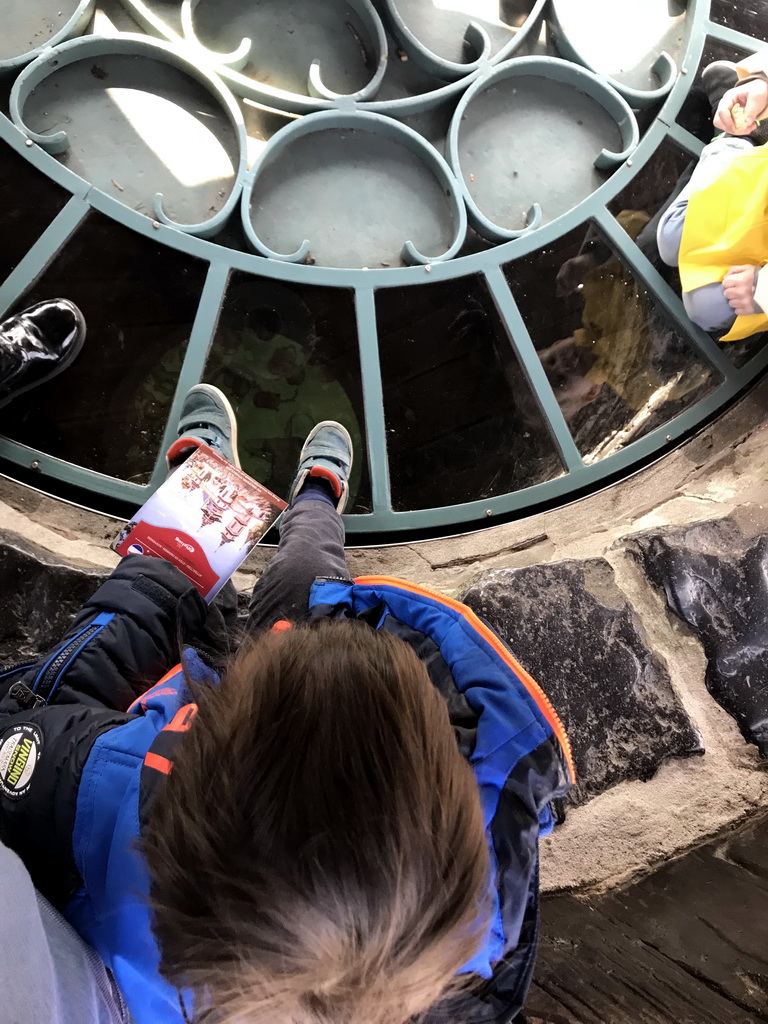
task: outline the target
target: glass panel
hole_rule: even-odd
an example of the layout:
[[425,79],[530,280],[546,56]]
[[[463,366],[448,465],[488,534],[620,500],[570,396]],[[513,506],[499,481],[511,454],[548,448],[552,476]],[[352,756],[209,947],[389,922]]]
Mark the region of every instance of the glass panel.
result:
[[453,281],[377,292],[377,313],[393,505],[398,510],[438,507],[471,501],[518,490],[560,475],[563,470],[550,436],[482,277],[475,276]]
[[765,0],[711,0],[710,17],[712,21],[750,36],[757,40],[768,41],[768,13]]
[[706,41],[695,79],[677,118],[678,123],[704,142],[708,142],[719,132],[714,127],[711,107],[701,87],[701,77],[703,69],[716,60],[738,61],[748,55],[748,52],[708,37]]
[[696,158],[670,142],[665,141],[646,164],[640,169],[633,180],[608,205],[610,212],[622,223],[632,223],[636,215],[641,215],[654,222],[649,224],[636,239],[644,254],[678,295],[681,290],[680,278],[676,267],[670,267],[661,260],[656,241],[655,227],[658,220],[653,220],[667,204],[675,192],[683,186],[696,162]]
[[[720,382],[697,357],[691,343],[675,328],[645,288],[595,227],[581,227],[539,252],[510,263],[504,268],[551,384],[585,462],[589,465],[625,447],[697,402]],[[629,210],[619,221],[642,246],[642,230],[648,223],[648,214]]]
[[651,158],[638,172],[633,179],[608,205],[611,212],[615,216],[626,210],[642,211],[651,219],[668,200],[684,172],[695,163],[696,158],[671,142],[665,140]]
[[82,352],[65,374],[35,389],[0,413],[0,433],[74,464],[137,483],[147,483],[153,469],[207,269],[207,264],[150,240],[94,212],[17,306],[19,310],[45,298],[64,296],[78,304],[86,317],[89,332]]
[[231,277],[203,379],[222,388],[229,397],[238,415],[241,460],[246,471],[279,495],[287,498],[301,447],[310,429],[321,419],[335,419],[345,424],[354,441],[356,456],[351,479],[349,512],[371,512],[360,368],[353,295],[349,290],[288,285],[235,271]]
[[71,195],[52,182],[9,147],[5,142],[0,141],[0,233],[2,237],[0,248],[0,281],[4,281],[27,251],[67,202]]
[[768,332],[762,332],[739,341],[722,344],[723,351],[731,359],[735,366],[739,368],[743,366],[756,355],[760,352],[768,340]]

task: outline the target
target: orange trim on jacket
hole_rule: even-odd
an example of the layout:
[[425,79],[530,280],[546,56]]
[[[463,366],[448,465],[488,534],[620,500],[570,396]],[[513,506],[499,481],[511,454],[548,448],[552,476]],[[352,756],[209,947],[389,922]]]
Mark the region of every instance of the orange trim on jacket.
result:
[[154,684],[138,697],[134,701],[127,710],[128,713],[135,713],[137,708],[140,706],[145,708],[146,700],[155,692],[163,686],[183,668],[180,662],[167,672],[163,676],[158,682]]
[[548,697],[541,687],[505,646],[496,634],[467,606],[436,591],[413,584],[407,581],[385,576],[364,576],[355,578],[354,583],[366,586],[392,586],[436,600],[462,615],[514,672],[531,695],[549,723],[563,750],[573,783],[577,780],[570,741],[564,726]]

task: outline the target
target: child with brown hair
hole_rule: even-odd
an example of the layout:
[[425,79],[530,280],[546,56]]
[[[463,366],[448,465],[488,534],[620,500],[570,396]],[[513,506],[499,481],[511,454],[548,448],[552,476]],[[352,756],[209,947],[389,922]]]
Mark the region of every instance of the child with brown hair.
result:
[[[521,1009],[533,970],[538,921],[538,836],[552,826],[551,799],[565,792],[573,776],[568,739],[547,698],[490,628],[459,603],[385,576],[349,580],[343,553],[343,520],[353,448],[344,427],[326,420],[307,437],[281,529],[280,548],[253,590],[249,623],[252,638],[219,677],[190,646],[211,625],[208,609],[193,586],[169,563],[136,555],[126,557],[80,613],[64,641],[35,665],[10,671],[0,685],[0,838],[23,857],[38,887],[54,901],[111,968],[136,1024],[178,1024],[182,1021],[273,1024],[400,1024],[421,1013],[438,1022],[509,1021]],[[203,440],[237,463],[235,419],[223,394],[200,384],[188,394],[169,465],[182,461]]]

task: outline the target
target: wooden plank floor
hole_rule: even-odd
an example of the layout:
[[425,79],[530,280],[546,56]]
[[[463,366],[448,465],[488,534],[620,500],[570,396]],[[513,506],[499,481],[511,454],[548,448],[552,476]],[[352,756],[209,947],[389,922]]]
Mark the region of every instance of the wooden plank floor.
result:
[[763,812],[747,824],[691,852],[622,891],[587,900],[568,895],[555,895],[542,901],[542,936],[536,978],[527,1004],[526,1024],[761,1024],[768,1021],[768,812]]

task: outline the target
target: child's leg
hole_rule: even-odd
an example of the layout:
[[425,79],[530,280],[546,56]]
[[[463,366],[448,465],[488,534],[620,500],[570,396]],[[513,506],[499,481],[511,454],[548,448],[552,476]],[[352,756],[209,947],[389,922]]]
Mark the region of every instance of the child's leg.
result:
[[351,438],[344,427],[333,421],[323,421],[311,431],[302,449],[297,472],[291,491],[289,509],[284,513],[280,526],[280,542],[278,551],[254,587],[248,623],[249,631],[272,626],[277,620],[295,621],[307,614],[309,590],[315,578],[321,576],[345,578],[349,576],[344,553],[344,526],[341,516],[348,497],[348,480],[353,458]]
[[657,243],[662,260],[670,266],[677,266],[685,218],[689,199],[692,193],[703,190],[717,179],[735,158],[752,149],[753,145],[747,138],[726,137],[715,140],[704,147],[700,160],[686,186],[663,215],[659,224],[657,234]]
[[330,501],[305,499],[297,501],[285,512],[280,523],[280,544],[277,552],[254,587],[250,605],[248,629],[270,628],[277,620],[295,621],[307,614],[309,589],[317,576],[349,577],[344,551],[344,522]]

